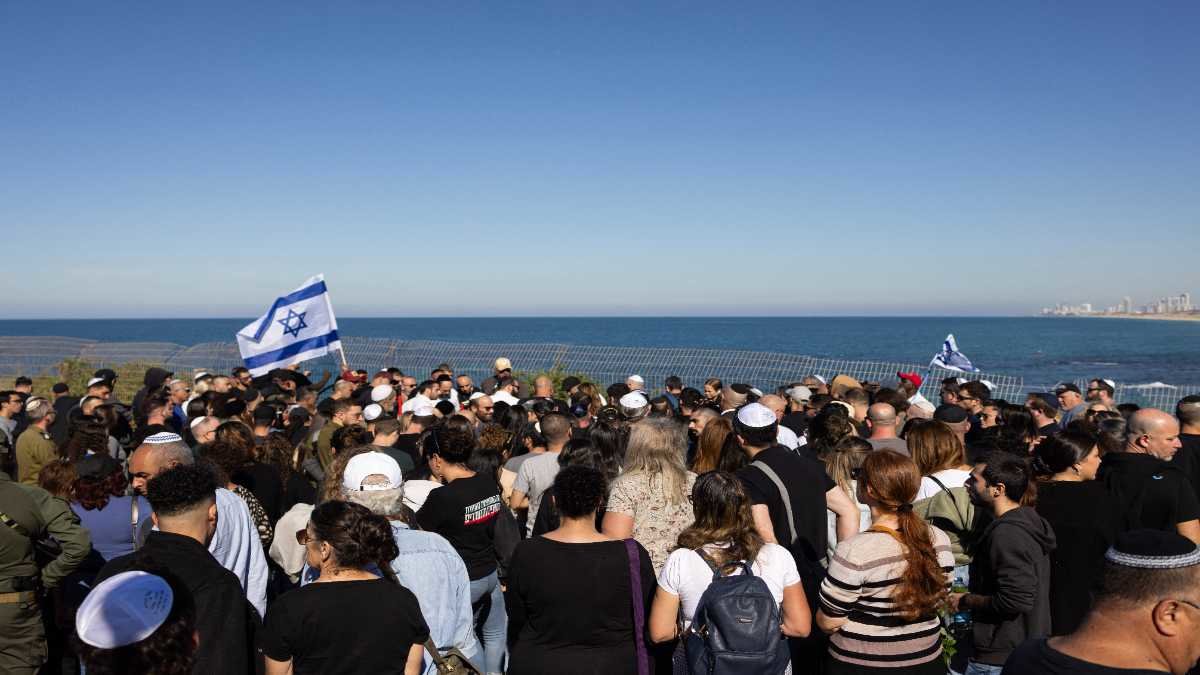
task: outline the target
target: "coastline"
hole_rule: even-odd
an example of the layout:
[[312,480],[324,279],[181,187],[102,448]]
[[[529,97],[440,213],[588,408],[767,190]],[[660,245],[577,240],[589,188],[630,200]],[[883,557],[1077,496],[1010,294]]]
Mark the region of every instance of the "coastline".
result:
[[1188,314],[1078,314],[1058,316],[1059,315],[1038,315],[1042,318],[1071,318],[1116,319],[1148,320],[1155,321],[1180,321],[1191,322],[1200,321],[1200,313],[1192,313]]

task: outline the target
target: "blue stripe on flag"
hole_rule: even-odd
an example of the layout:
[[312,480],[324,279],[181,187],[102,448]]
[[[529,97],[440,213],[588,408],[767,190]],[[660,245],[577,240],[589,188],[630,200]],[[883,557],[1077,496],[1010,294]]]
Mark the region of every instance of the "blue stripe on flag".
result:
[[258,368],[306,351],[323,347],[340,339],[336,330],[325,334],[294,343],[280,349],[260,354],[244,359],[245,366],[250,369]]
[[263,336],[270,326],[274,316],[280,307],[286,306],[304,300],[325,294],[327,290],[325,282],[321,281],[308,287],[302,288],[286,296],[278,298],[267,313],[252,339],[256,342],[260,342]]

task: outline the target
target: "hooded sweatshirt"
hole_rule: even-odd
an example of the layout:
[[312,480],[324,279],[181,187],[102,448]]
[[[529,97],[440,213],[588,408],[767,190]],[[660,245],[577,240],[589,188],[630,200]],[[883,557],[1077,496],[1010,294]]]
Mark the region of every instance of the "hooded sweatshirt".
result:
[[1012,651],[1026,639],[1049,636],[1051,628],[1049,589],[1051,566],[1049,554],[1056,546],[1055,535],[1049,523],[1030,507],[1018,507],[989,523],[984,530],[972,561],[970,573],[970,593],[988,598],[987,607],[973,611],[974,660],[986,664],[1003,665]]

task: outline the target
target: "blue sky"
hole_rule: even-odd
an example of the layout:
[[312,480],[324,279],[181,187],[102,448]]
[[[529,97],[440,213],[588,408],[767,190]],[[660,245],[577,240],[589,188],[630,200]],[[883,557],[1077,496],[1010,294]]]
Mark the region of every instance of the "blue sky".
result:
[[3,234],[6,317],[250,316],[312,274],[325,273],[340,314],[380,316],[573,315],[1021,314],[1055,301],[1111,303],[1200,288],[1200,86],[1200,2],[1068,2],[648,3],[11,3],[0,5],[0,225]]

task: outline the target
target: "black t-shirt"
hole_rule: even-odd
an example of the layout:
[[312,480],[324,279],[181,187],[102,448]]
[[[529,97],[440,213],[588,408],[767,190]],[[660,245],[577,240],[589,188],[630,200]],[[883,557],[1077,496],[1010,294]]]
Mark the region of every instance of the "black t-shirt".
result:
[[1124,516],[1123,529],[1156,529],[1164,531],[1176,531],[1176,524],[1200,518],[1200,505],[1192,485],[1183,472],[1173,465],[1148,454],[1118,452],[1106,454],[1102,462],[1098,476],[1119,502]]
[[415,469],[415,464],[410,454],[393,447],[385,447],[377,446],[373,446],[376,450],[389,456],[396,461],[402,473],[402,476],[407,476],[411,471]]
[[1188,477],[1194,490],[1200,499],[1200,435],[1180,433],[1179,438],[1182,446],[1176,453],[1170,463],[1177,467]]
[[1092,592],[1099,586],[1105,563],[1105,553],[1114,540],[1120,528],[1121,516],[1118,502],[1099,481],[1046,481],[1038,484],[1036,511],[1049,522],[1055,532],[1056,546],[1050,555],[1051,569],[1049,596],[1051,615],[1051,635],[1063,635],[1073,632],[1080,624],[1091,604]]
[[283,513],[285,496],[284,491],[284,485],[278,470],[273,466],[259,462],[251,462],[235,472],[232,478],[233,482],[248,489],[262,505],[272,523],[277,522]]
[[312,504],[316,503],[317,490],[309,481],[305,475],[299,472],[295,472],[290,475],[285,485],[283,508],[284,514],[297,503]]
[[1090,663],[1067,655],[1050,647],[1046,638],[1037,638],[1025,642],[1015,649],[1005,664],[1002,675],[1160,675],[1165,671],[1114,668]]
[[751,461],[762,461],[775,472],[788,490],[798,540],[789,544],[791,538],[786,509],[779,491],[774,483],[759,468],[749,465],[737,471],[737,475],[742,481],[753,504],[764,504],[768,506],[776,540],[794,553],[802,553],[811,562],[819,561],[826,555],[827,535],[827,522],[825,493],[837,486],[826,473],[823,465],[818,461],[791,451],[783,446],[775,445],[759,452]]
[[420,466],[421,460],[418,445],[420,434],[401,434],[393,444],[393,448],[408,455],[413,466]]
[[416,518],[424,530],[435,532],[446,538],[463,559],[471,580],[487,576],[497,569],[496,555],[494,545],[496,519],[502,506],[499,490],[495,482],[485,475],[477,474],[471,477],[459,478],[430,493]]
[[[511,634],[516,637],[510,654],[509,673],[517,675],[635,675],[638,671],[633,636],[633,598],[629,557],[624,541],[606,541],[590,543],[563,543],[540,537],[523,540],[517,547],[509,571],[506,602]],[[640,602],[647,617],[657,584],[652,563],[646,550],[639,544],[637,565],[641,590]]]
[[283,594],[271,605],[258,638],[258,650],[275,661],[292,660],[295,675],[313,674],[402,673],[412,645],[423,644],[431,635],[416,598],[408,589],[384,579],[354,581],[314,583]]
[[792,430],[799,437],[805,435],[810,417],[805,411],[789,412],[780,420],[780,424]]

